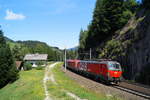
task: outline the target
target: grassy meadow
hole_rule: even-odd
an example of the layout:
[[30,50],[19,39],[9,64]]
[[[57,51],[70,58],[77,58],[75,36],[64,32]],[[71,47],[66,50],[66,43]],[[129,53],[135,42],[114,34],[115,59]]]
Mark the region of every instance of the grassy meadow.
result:
[[[105,96],[101,94],[96,93],[86,88],[85,88],[71,79],[61,70],[61,65],[62,67],[63,63],[57,63],[54,68],[50,68],[48,71],[49,79],[46,83],[47,88],[49,96],[52,100],[119,100],[116,98],[108,98]],[[15,82],[11,84],[9,84],[0,90],[0,100],[44,100],[45,98],[45,92],[43,83],[43,79],[45,75],[45,71],[44,69],[40,70],[33,69],[29,71],[20,71],[20,78]],[[55,62],[51,62],[47,64],[49,65],[48,66],[52,64]],[[51,77],[52,75],[53,77],[53,78]]]
[[0,90],[0,100],[44,100],[45,96],[44,93],[43,84],[44,70],[38,70],[32,69],[34,70],[26,71],[21,71],[20,74],[20,78],[15,82],[11,84],[9,84],[3,88],[1,89]]
[[[68,94],[67,96],[67,92],[73,93],[74,94],[80,98],[82,99],[89,100],[107,100],[109,99],[104,96],[105,95],[98,94],[85,88],[84,88],[80,85],[74,81],[70,79],[66,74],[65,76],[65,73],[61,71],[61,67],[63,63],[60,63],[56,65],[57,66],[52,69],[52,73],[54,74],[55,79],[57,83],[57,84],[52,83],[54,82],[50,82],[47,84],[49,93],[51,94],[51,96],[57,100],[74,100],[74,98],[71,98]],[[112,100],[114,98],[110,99]]]

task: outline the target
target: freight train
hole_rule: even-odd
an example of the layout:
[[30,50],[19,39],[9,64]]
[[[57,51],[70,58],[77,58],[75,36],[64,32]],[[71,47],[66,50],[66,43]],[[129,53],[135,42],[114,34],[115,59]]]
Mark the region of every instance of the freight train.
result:
[[66,63],[67,68],[71,69],[79,73],[81,73],[85,74],[89,76],[91,76],[96,79],[104,82],[108,84],[115,84],[113,83],[117,84],[121,81],[122,73],[121,65],[118,62],[110,60],[104,59],[106,60],[92,61],[76,60],[67,60]]

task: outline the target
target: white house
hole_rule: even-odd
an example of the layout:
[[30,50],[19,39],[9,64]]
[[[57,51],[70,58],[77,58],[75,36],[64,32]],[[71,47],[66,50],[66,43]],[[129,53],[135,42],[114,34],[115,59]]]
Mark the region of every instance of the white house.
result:
[[24,61],[28,63],[32,64],[32,67],[37,67],[37,64],[41,62],[43,63],[43,66],[46,65],[48,56],[48,54],[26,54],[24,58]]

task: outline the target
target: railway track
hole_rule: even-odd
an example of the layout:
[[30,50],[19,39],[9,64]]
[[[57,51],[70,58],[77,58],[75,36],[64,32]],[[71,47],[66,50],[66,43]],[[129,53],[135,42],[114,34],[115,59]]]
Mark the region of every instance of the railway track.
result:
[[[107,92],[105,91],[109,89],[109,91],[110,89],[112,93],[115,90],[113,89],[114,87],[116,91],[117,88],[118,91],[116,92],[122,91],[122,92],[121,96],[127,93],[127,95],[133,96],[136,98],[134,99],[131,96],[131,99],[127,97],[126,98],[131,100],[150,100],[150,88],[138,86],[138,85],[127,83],[129,82],[123,82],[119,85],[116,85],[108,86],[104,84],[100,84],[99,82],[95,81],[92,80],[84,76],[79,75],[76,73],[69,70],[68,69],[66,74],[69,75],[70,75],[71,78],[76,81],[83,85],[86,85],[86,87],[92,90],[98,91],[102,92],[100,91],[104,91]],[[62,70],[64,71],[63,67]],[[117,94],[119,94],[118,92]],[[130,95],[131,94],[133,95]],[[140,99],[137,99],[138,98]]]
[[120,82],[122,83],[117,86],[115,86],[115,87],[124,91],[126,91],[133,94],[140,96],[145,98],[150,99],[150,87],[148,86],[143,85],[141,84],[128,82],[126,81],[122,81],[124,82]]
[[138,96],[145,98],[149,100],[150,99],[150,95],[142,92],[131,89],[120,86],[113,86],[113,87],[126,92],[131,93]]

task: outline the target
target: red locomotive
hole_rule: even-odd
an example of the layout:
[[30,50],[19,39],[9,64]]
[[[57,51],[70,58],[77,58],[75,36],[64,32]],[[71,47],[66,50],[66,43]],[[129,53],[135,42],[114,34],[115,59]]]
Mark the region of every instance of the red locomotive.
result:
[[86,75],[94,76],[96,79],[107,82],[108,83],[112,83],[112,82],[117,84],[117,83],[121,81],[122,71],[120,64],[118,62],[109,60],[94,61],[90,61],[76,60],[67,60],[67,67],[78,72],[88,74]]

